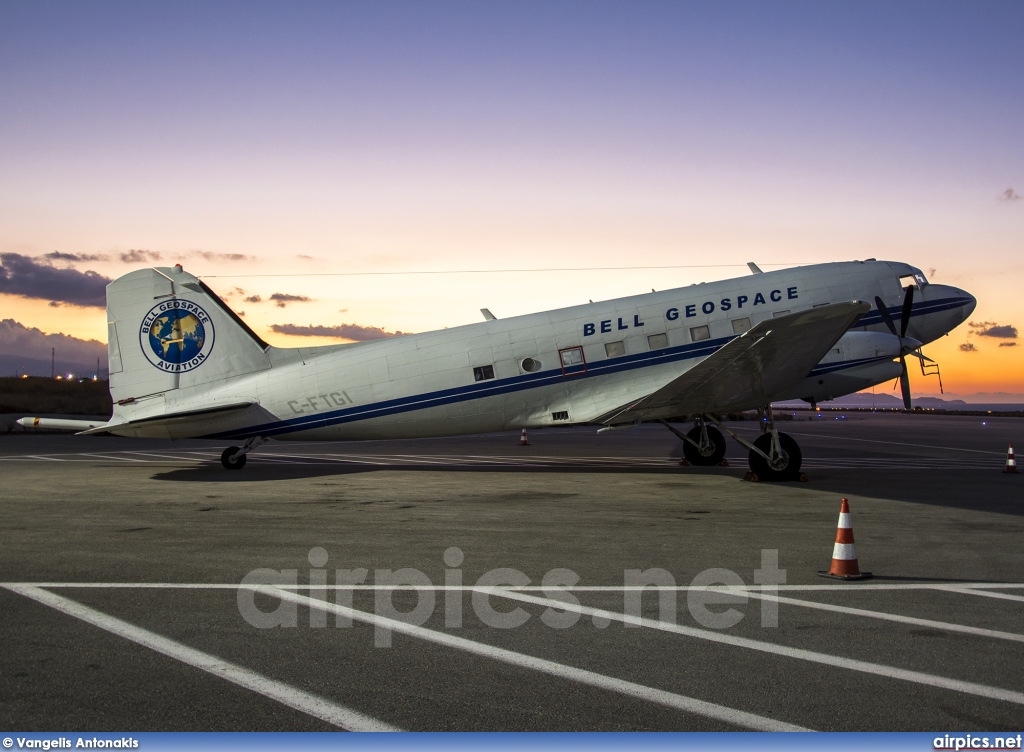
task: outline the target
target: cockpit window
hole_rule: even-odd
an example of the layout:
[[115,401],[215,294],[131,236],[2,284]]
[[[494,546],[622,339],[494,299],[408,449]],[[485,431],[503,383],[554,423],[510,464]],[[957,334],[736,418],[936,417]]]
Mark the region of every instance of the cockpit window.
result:
[[902,275],[900,278],[901,287],[913,286],[919,289],[922,289],[929,284],[924,274],[919,270],[915,269],[912,274]]

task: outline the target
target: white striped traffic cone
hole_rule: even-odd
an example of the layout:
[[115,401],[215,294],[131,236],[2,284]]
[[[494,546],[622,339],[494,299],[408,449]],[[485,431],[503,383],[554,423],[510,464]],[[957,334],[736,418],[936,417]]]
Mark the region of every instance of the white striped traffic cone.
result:
[[857,580],[871,578],[872,574],[868,572],[860,572],[858,562],[848,502],[846,498],[842,500],[830,571],[819,571],[819,575],[844,580]]
[[1018,473],[1018,471],[1015,460],[1013,445],[1010,442],[1005,467],[1003,473]]
[[529,442],[528,442],[526,429],[525,428],[521,430],[521,435],[518,446],[529,446]]

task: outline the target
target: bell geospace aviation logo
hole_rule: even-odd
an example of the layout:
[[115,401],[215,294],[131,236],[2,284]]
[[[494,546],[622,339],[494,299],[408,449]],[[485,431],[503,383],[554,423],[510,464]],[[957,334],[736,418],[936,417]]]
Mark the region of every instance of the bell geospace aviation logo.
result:
[[164,371],[174,373],[186,372],[198,368],[209,356],[215,343],[215,330],[211,318],[202,307],[190,301],[174,299],[162,302],[152,308],[143,320],[140,330],[140,344],[143,352],[151,364]]

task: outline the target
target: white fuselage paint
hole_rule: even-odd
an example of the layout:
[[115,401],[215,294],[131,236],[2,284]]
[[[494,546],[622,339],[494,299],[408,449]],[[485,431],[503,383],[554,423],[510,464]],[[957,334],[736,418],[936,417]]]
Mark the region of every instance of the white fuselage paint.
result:
[[[904,294],[899,278],[917,271],[904,263],[867,261],[812,265],[441,330],[349,345],[292,349],[268,348],[269,368],[164,393],[160,411],[186,410],[193,405],[250,400],[258,404],[240,415],[189,421],[180,428],[126,426],[114,432],[135,436],[239,438],[266,434],[281,439],[326,440],[384,439],[465,434],[586,422],[654,391],[688,370],[737,335],[735,320],[748,318],[750,326],[779,315],[837,302],[882,298],[898,325]],[[900,372],[892,351],[869,359],[857,357],[848,333],[803,383],[776,398],[833,398],[892,379]],[[927,344],[967,319],[976,301],[959,288],[927,284],[916,290],[909,335]],[[877,332],[892,337],[874,308],[850,332]],[[562,366],[559,351],[581,347],[586,365]],[[474,368],[492,367],[494,377],[476,381]],[[697,327],[707,327],[708,339],[694,341]],[[531,374],[522,367],[527,358],[540,363]],[[131,418],[146,413],[124,407],[122,417]]]

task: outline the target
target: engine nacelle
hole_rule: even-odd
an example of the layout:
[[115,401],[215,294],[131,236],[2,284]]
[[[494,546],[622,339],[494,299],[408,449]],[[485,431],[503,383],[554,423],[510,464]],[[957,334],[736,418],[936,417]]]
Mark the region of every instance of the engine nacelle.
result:
[[801,384],[772,399],[777,400],[801,399],[811,402],[827,401],[898,378],[902,372],[902,365],[893,359],[900,357],[901,345],[899,338],[893,334],[880,332],[848,332],[836,344]]

